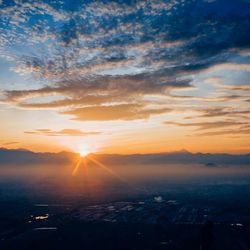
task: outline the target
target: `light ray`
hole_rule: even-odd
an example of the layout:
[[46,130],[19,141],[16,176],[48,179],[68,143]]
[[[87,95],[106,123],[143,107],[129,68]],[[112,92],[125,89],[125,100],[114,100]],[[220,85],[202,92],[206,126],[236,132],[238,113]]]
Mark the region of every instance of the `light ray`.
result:
[[83,157],[80,157],[72,173],[72,176],[75,176],[81,164],[82,158]]
[[102,163],[90,156],[86,157],[86,158],[94,163],[98,166],[100,167],[115,177],[121,181],[127,184],[130,184],[127,181],[122,178],[109,168]]
[[128,181],[124,179],[118,175],[113,171],[102,163],[95,159],[89,155],[87,155],[89,156],[85,158],[91,161],[108,172],[109,173],[118,179],[123,183],[125,184],[130,188],[135,190],[142,191],[148,194],[149,193],[150,193],[149,191],[145,189],[139,188],[133,184]]
[[89,156],[82,157],[81,156],[79,160],[76,165],[76,166],[73,171],[72,176],[75,176],[81,164],[83,164],[87,171],[87,160],[91,161],[92,162],[116,178],[120,181],[125,184],[129,187],[136,190],[142,191],[148,193],[149,193],[146,189],[142,189],[137,187],[126,180],[118,175],[112,170],[106,166],[102,163],[100,162],[92,156],[88,155]]

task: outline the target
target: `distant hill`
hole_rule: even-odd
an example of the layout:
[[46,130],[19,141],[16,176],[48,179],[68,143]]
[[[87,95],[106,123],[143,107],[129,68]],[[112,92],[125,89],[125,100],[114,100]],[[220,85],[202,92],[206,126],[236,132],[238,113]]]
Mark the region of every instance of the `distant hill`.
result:
[[[129,155],[107,154],[92,154],[95,158],[104,163],[109,164],[165,164],[169,163],[192,164],[202,164],[208,167],[217,167],[221,165],[235,165],[239,164],[244,165],[250,165],[250,154],[239,155],[225,154],[194,153],[191,153],[183,149],[182,151],[166,153],[150,154],[135,154]],[[37,153],[30,151],[22,149],[13,150],[2,148],[0,148],[0,165],[21,164],[29,164],[52,163],[66,163],[76,159],[80,155],[73,153],[69,152],[51,153]]]
[[250,154],[239,155],[225,154],[220,154],[198,153],[191,153],[187,151],[180,151],[176,152],[153,154],[145,154],[123,155],[95,155],[95,157],[101,161],[108,163],[117,164],[133,164],[131,163],[140,164],[157,164],[174,163],[179,164],[177,163],[184,164],[202,164],[208,167],[218,167],[221,165],[235,165],[239,164],[244,165],[250,165]]
[[23,149],[17,149],[13,150],[2,148],[0,148],[0,165],[8,165],[12,164],[16,165],[23,164],[30,164],[51,163],[61,163],[70,162],[78,155],[73,153],[68,152],[52,153],[37,153]]

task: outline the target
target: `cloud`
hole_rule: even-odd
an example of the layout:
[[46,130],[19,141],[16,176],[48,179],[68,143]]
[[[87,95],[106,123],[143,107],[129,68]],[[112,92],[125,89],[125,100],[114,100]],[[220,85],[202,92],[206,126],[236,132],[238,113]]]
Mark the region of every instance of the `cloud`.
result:
[[117,104],[119,105],[99,106],[94,106],[82,108],[78,108],[62,112],[62,114],[71,115],[73,115],[74,119],[74,120],[87,121],[100,121],[121,120],[127,120],[144,119],[148,118],[152,115],[154,115],[166,113],[172,111],[171,109],[167,108],[156,108],[154,109],[145,107],[145,106],[138,104]]
[[229,86],[224,86],[228,89],[235,90],[243,90],[247,91],[250,90],[250,85],[233,85]]
[[[25,109],[57,109],[59,114],[72,115],[74,119],[83,120],[129,120],[147,118],[153,115],[162,114],[174,109],[174,103],[192,102],[191,109],[195,110],[206,106],[205,102],[218,102],[236,100],[241,101],[240,95],[231,94],[220,98],[215,97],[201,96],[195,92],[191,97],[183,95],[178,96],[170,93],[176,90],[191,90],[192,84],[196,74],[212,74],[216,71],[249,71],[249,65],[247,59],[241,60],[235,59],[236,52],[241,57],[240,53],[246,55],[250,42],[248,34],[250,13],[247,1],[191,1],[173,0],[167,1],[148,0],[144,1],[78,1],[69,8],[65,3],[60,1],[48,2],[16,1],[7,5],[3,4],[0,8],[1,19],[0,48],[0,57],[10,60],[15,64],[11,70],[18,74],[32,77],[43,85],[36,88],[28,82],[25,89],[8,89],[4,92],[5,98],[0,101]],[[157,106],[156,98],[145,104],[145,100],[149,95],[157,97],[169,97],[168,108]],[[237,115],[228,111],[222,110],[203,114],[204,116]],[[235,88],[246,90],[240,83]],[[60,100],[48,98],[62,96]],[[122,112],[117,111],[120,107]]]
[[237,63],[222,63],[214,65],[213,65],[207,69],[202,72],[207,72],[220,71],[225,70],[230,71],[234,70],[232,71],[250,71],[250,66],[249,64]]
[[[212,136],[233,135],[241,135],[250,136],[250,128],[249,130],[250,125],[248,121],[246,121],[224,120],[226,121],[207,121],[201,122],[183,123],[171,121],[167,121],[163,123],[167,125],[172,125],[182,127],[193,127],[198,128],[195,130],[211,130],[211,131],[199,133],[196,133],[193,135],[198,136]],[[219,129],[224,129],[222,130],[217,130]],[[230,129],[227,128],[230,127]]]
[[13,142],[9,142],[3,143],[4,146],[8,146],[20,143],[17,141],[11,141]]
[[98,96],[107,96],[114,97],[118,96],[118,99],[124,97],[136,97],[148,94],[166,94],[168,90],[175,89],[191,88],[190,80],[175,79],[170,76],[167,71],[159,71],[155,72],[143,73],[133,75],[115,76],[102,76],[90,78],[75,79],[70,81],[66,80],[58,83],[53,86],[47,86],[39,89],[23,90],[15,90],[5,91],[6,101],[16,101],[31,97],[59,94],[71,97],[75,97]]
[[216,136],[231,135],[235,135],[250,136],[250,129],[230,129],[230,130],[214,131],[204,133],[196,134],[199,136]]
[[233,121],[232,120],[230,121],[224,121],[206,122],[201,122],[185,123],[181,123],[177,122],[169,121],[164,122],[164,124],[169,125],[174,125],[182,127],[198,127],[199,130],[204,130],[218,128],[222,128],[226,127],[237,126],[245,124],[246,123]]
[[248,110],[231,109],[225,108],[211,108],[213,109],[209,109],[201,111],[203,114],[199,117],[211,117],[228,116],[234,116],[245,115],[249,115],[250,113],[250,111]]
[[[80,80],[60,82],[54,86],[46,86],[40,89],[26,90],[13,90],[5,91],[5,102],[13,103],[19,107],[36,109],[41,108],[61,108],[59,111],[60,114],[72,114],[79,120],[107,120],[122,119],[127,120],[147,118],[153,115],[169,112],[169,108],[156,107],[158,103],[150,101],[145,104],[145,98],[149,95],[162,96],[166,96],[170,95],[170,91],[174,89],[182,89],[191,88],[190,80],[174,79],[168,75],[168,72],[160,71],[156,73],[143,73],[134,75],[114,76],[102,76],[88,79],[86,78]],[[53,96],[60,96],[64,99],[56,100],[49,100],[42,102],[34,102],[29,99],[36,97],[37,98]],[[100,118],[97,117],[99,114]]]
[[218,102],[222,102],[236,100],[245,100],[246,96],[234,95],[225,95],[214,97],[206,97],[200,96],[182,95],[175,95],[171,94],[170,96],[169,94],[169,99],[183,101],[192,101],[209,102],[214,102],[214,103]]
[[38,129],[34,131],[26,131],[23,133],[37,135],[55,136],[81,136],[98,135],[102,133],[100,132],[82,132],[81,130],[75,129],[64,129],[57,131],[56,131],[49,129]]

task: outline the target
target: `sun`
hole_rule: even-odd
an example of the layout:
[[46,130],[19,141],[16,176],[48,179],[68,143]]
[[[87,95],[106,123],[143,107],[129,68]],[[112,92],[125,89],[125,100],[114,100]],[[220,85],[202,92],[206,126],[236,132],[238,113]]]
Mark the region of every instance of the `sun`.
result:
[[85,157],[86,156],[89,154],[90,154],[90,150],[88,146],[89,145],[80,145],[78,151],[81,157]]

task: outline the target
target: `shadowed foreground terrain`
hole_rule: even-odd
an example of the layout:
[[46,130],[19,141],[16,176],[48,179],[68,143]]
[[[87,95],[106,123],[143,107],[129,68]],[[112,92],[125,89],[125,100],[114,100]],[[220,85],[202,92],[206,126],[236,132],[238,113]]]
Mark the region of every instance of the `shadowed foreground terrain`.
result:
[[[250,249],[250,177],[249,164],[228,164],[211,155],[209,160],[183,163],[184,156],[193,158],[193,154],[187,153],[179,153],[179,161],[171,154],[154,164],[148,159],[154,159],[158,157],[153,155],[149,156],[95,156],[96,161],[101,163],[100,167],[86,158],[85,163],[80,165],[76,175],[72,176],[72,172],[76,164],[75,160],[63,163],[61,155],[59,160],[55,157],[49,162],[47,156],[42,161],[31,164],[18,163],[14,164],[2,164],[0,178],[0,249],[26,250],[30,249],[182,249],[186,250],[215,249],[240,250]],[[171,157],[176,161],[168,162]],[[118,158],[123,162],[119,164]],[[212,157],[217,160],[211,161]]]
[[[250,203],[233,205],[228,198],[219,201],[214,197],[209,197],[209,202],[194,196],[187,197],[182,200],[183,195],[179,193],[177,200],[165,200],[161,197],[144,198],[89,205],[75,206],[55,204],[50,205],[40,204],[29,204],[22,200],[19,204],[14,203],[2,206],[0,210],[8,210],[8,214],[1,218],[2,223],[1,230],[1,249],[201,249],[221,249],[249,249],[250,222],[249,215]],[[236,200],[242,203],[242,197]],[[19,213],[12,214],[13,210]],[[231,193],[237,191],[232,189]]]

